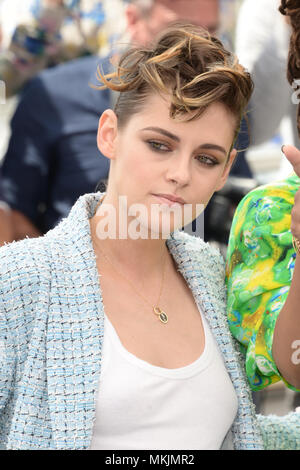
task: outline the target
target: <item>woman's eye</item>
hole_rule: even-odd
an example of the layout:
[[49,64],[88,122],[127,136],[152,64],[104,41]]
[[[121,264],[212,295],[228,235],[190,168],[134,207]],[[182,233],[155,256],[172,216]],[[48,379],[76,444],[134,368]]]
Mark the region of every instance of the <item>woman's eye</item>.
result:
[[206,155],[199,155],[198,154],[197,159],[200,163],[203,163],[208,166],[213,166],[217,164],[218,162],[210,157]]
[[168,151],[169,149],[166,145],[160,142],[154,141],[147,141],[148,145],[150,145],[151,148],[156,151]]

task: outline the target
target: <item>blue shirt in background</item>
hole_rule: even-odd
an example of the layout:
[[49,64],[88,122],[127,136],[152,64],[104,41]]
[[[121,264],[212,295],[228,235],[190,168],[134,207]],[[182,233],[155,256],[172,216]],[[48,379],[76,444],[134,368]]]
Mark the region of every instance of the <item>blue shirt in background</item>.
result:
[[29,218],[43,234],[53,228],[62,218],[66,217],[79,196],[94,191],[99,180],[108,178],[109,160],[101,154],[97,147],[97,133],[99,118],[104,110],[111,107],[111,93],[107,90],[100,91],[92,89],[89,85],[90,81],[96,84],[95,73],[100,60],[105,72],[109,64],[108,59],[100,59],[96,56],[89,56],[43,71],[26,86],[11,123],[11,136],[7,152],[2,165],[4,200],[14,209],[19,211]]

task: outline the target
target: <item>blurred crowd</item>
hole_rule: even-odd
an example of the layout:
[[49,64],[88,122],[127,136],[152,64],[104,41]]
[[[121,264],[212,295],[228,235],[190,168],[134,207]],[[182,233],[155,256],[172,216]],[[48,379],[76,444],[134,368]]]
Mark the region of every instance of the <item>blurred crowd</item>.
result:
[[[111,46],[120,28],[122,5],[119,0],[112,0],[108,2],[93,0],[3,0],[0,4],[1,12],[0,17],[1,37],[0,77],[6,82],[6,95],[9,97],[19,92],[27,81],[41,70],[82,56],[94,54],[105,55],[111,50]],[[113,12],[120,10],[114,21],[109,20]]]

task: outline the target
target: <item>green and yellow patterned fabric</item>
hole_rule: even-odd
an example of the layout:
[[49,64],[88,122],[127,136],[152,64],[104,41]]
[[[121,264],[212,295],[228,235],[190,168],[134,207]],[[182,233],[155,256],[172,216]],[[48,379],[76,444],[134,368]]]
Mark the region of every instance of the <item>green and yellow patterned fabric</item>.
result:
[[300,187],[300,178],[294,173],[284,180],[258,187],[246,195],[240,203],[234,217],[229,240],[226,265],[226,281],[228,293],[228,319],[231,332],[238,342],[246,362],[246,374],[253,390],[259,390],[282,379],[291,390],[297,390],[285,381],[280,374],[272,356],[272,344],[276,320],[287,297],[293,273],[296,255],[292,243],[292,235],[290,229],[291,215],[295,194]]

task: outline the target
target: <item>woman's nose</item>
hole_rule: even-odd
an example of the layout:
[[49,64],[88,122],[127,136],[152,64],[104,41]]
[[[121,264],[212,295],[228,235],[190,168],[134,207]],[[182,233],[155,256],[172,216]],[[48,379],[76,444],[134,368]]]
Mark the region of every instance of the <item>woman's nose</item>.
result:
[[181,186],[188,184],[191,178],[191,172],[190,161],[187,159],[179,158],[181,159],[175,159],[172,163],[168,169],[167,173],[167,177],[168,181],[172,181],[171,180],[175,181]]

